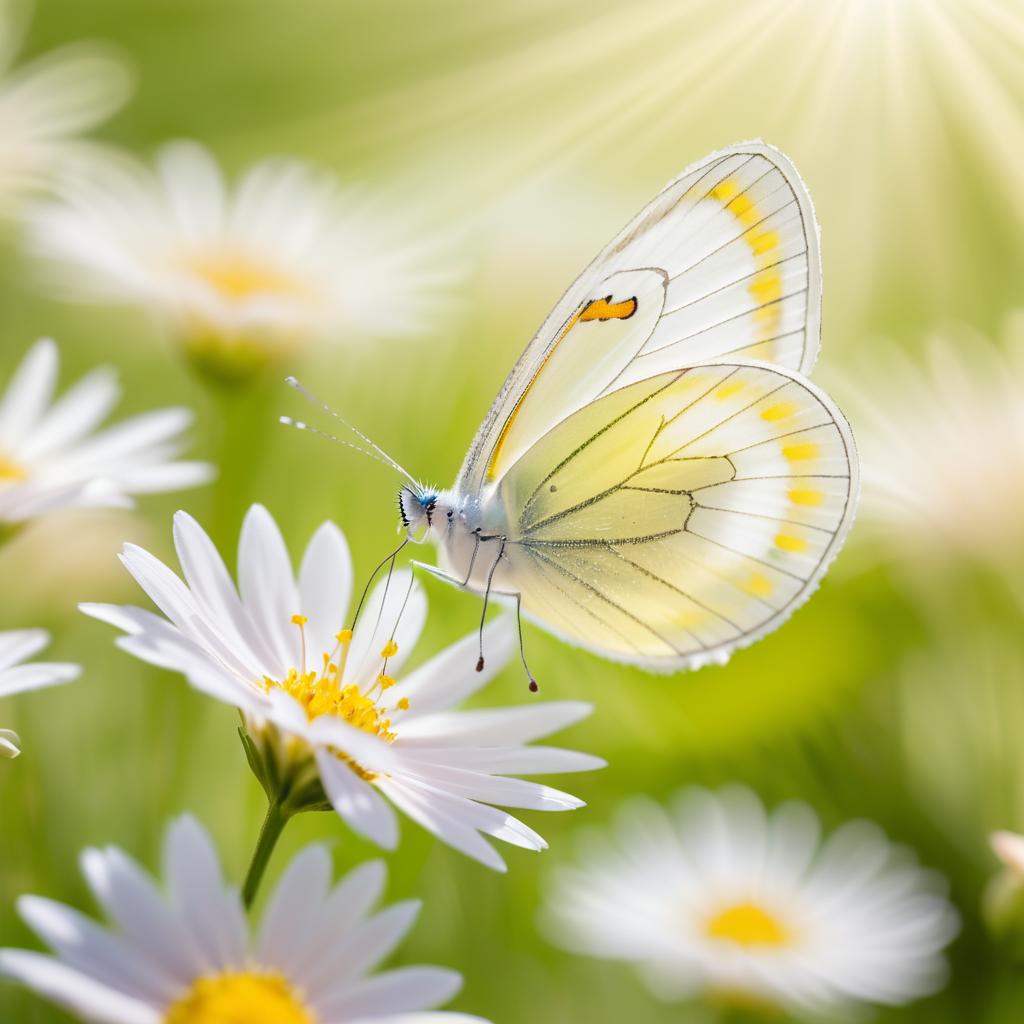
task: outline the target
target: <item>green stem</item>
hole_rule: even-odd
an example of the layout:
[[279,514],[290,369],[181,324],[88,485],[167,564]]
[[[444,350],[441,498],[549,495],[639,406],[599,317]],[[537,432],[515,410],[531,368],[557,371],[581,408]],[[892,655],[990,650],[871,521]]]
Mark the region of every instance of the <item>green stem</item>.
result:
[[290,816],[282,807],[279,801],[275,800],[270,802],[250,864],[243,887],[242,896],[246,908],[251,907],[276,844]]

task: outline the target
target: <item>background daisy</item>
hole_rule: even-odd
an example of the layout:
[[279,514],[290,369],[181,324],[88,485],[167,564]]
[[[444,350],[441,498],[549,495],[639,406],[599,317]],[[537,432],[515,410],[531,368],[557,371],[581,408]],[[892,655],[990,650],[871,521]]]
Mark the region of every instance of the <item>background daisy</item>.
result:
[[91,44],[77,44],[50,53],[17,67],[13,67],[28,21],[22,16],[14,0],[0,0],[0,214],[10,214],[27,194],[50,183],[63,164],[85,152],[77,137],[106,119],[122,105],[131,90],[131,79],[121,61],[106,49]]
[[131,505],[130,496],[196,486],[209,480],[214,472],[207,463],[176,460],[183,446],[181,435],[193,420],[187,408],[169,408],[150,412],[97,431],[120,396],[115,375],[107,368],[96,369],[54,401],[59,365],[58,347],[46,338],[36,343],[22,360],[0,398],[0,530],[63,508]]
[[[565,734],[564,746],[601,753],[613,769],[574,775],[570,790],[600,816],[638,791],[663,799],[680,785],[746,780],[771,804],[798,796],[829,824],[868,817],[949,879],[965,929],[948,953],[951,981],[938,995],[876,1014],[887,1024],[1020,1024],[1024,970],[986,930],[979,897],[997,868],[987,838],[996,827],[1024,834],[1024,667],[1020,600],[1006,593],[1024,574],[1012,521],[996,518],[991,541],[969,546],[954,538],[990,473],[988,452],[944,442],[963,411],[888,385],[894,349],[912,364],[911,382],[933,388],[926,336],[933,332],[956,361],[956,379],[989,381],[989,349],[1010,375],[1020,373],[1002,322],[1021,301],[1024,121],[1024,8],[1018,0],[635,0],[338,4],[336,0],[139,3],[135,0],[44,0],[18,53],[21,66],[80,39],[105,38],[131,59],[142,88],[104,135],[142,160],[152,188],[154,146],[179,134],[202,140],[223,167],[231,198],[247,169],[281,152],[373,186],[394,181],[427,225],[457,225],[449,255],[469,272],[459,286],[459,313],[422,344],[351,344],[345,328],[253,383],[220,407],[184,359],[174,361],[133,305],[66,302],[72,267],[44,275],[14,230],[0,230],[0,326],[7,341],[54,334],[72,377],[115,356],[132,412],[180,403],[200,410],[194,450],[217,454],[219,482],[189,498],[231,568],[239,520],[253,501],[269,500],[294,555],[326,516],[337,516],[354,551],[359,584],[394,540],[393,479],[383,467],[275,426],[278,413],[300,414],[278,379],[292,372],[417,472],[448,483],[507,371],[566,286],[607,240],[684,165],[732,141],[760,136],[789,153],[809,186],[821,226],[825,270],[822,381],[832,393],[852,381],[883,400],[894,432],[919,405],[944,433],[941,447],[916,433],[905,478],[914,480],[937,446],[949,491],[895,519],[879,511],[872,483],[842,562],[801,616],[724,667],[660,679],[568,649],[526,623],[529,658],[545,697],[592,703],[596,711]],[[176,567],[167,524],[171,498],[151,498],[133,515],[55,516],[0,554],[0,623],[46,623],[90,670],[90,684],[36,697],[23,721],[0,705],[0,725],[21,725],[27,753],[0,791],[4,839],[0,905],[29,890],[77,903],[81,884],[67,869],[76,850],[103,835],[148,856],[167,818],[187,806],[218,826],[218,842],[239,878],[266,798],[234,743],[235,709],[167,679],[162,669],[114,651],[109,631],[61,611],[84,596],[114,604],[143,603],[110,552],[128,538]],[[394,865],[402,891],[429,894],[414,953],[422,962],[459,964],[467,979],[466,1005],[503,1024],[639,1020],[647,1024],[709,1024],[718,1011],[651,1000],[632,971],[550,947],[535,935],[536,897],[552,858],[514,855],[516,870],[499,877],[407,824]],[[428,580],[431,616],[418,643],[424,658],[477,627],[479,601]],[[356,863],[374,849],[328,814],[302,814],[281,838],[282,863],[307,840],[340,838],[337,863]],[[66,1017],[13,985],[0,985],[0,1021],[66,1024]],[[469,703],[531,706],[517,664]],[[542,833],[557,852],[581,824],[579,814],[545,814]],[[0,913],[0,947],[27,944],[17,915]],[[863,456],[866,470],[906,446],[895,433]],[[23,346],[0,343],[0,380],[9,377]],[[988,405],[1003,407],[1004,384],[993,384]],[[1009,428],[983,435],[1007,449]],[[932,393],[963,401],[948,384]],[[1015,495],[998,479],[989,494]],[[985,385],[963,391],[984,403]],[[859,418],[858,440],[875,431]]]
[[[71,681],[80,674],[80,667],[74,664],[62,663],[25,663],[48,645],[50,637],[45,631],[37,629],[0,632],[0,698]],[[16,757],[20,752],[20,742],[16,733],[7,729],[0,729],[0,757]]]
[[773,1005],[816,1018],[856,1002],[899,1004],[933,991],[943,984],[947,972],[940,952],[956,933],[959,919],[945,897],[945,884],[939,876],[918,867],[907,851],[891,846],[880,829],[864,821],[847,824],[821,843],[817,818],[807,805],[793,801],[767,814],[758,798],[745,787],[728,787],[716,793],[696,788],[683,791],[668,814],[650,801],[638,799],[621,808],[611,839],[590,836],[580,867],[557,871],[548,890],[546,923],[555,940],[579,953],[637,963],[654,992],[669,1000],[700,992],[712,997]]
[[864,512],[876,535],[903,563],[980,562],[1015,573],[1024,561],[1024,529],[1019,512],[1024,496],[1024,313],[1009,318],[1002,343],[997,345],[975,332],[962,329],[933,334],[920,358],[891,345],[884,354],[862,363],[844,385],[864,462]]
[[230,187],[210,152],[193,142],[176,142],[161,148],[153,171],[126,158],[84,168],[61,181],[59,200],[36,208],[29,218],[32,246],[52,267],[54,285],[74,298],[132,304],[162,319],[196,362],[216,376],[241,379],[268,362],[289,354],[312,338],[328,334],[336,341],[371,335],[422,334],[447,303],[448,272],[438,268],[434,244],[409,238],[406,219],[394,207],[341,188],[328,173],[296,160],[271,159],[252,166]]
[[118,644],[141,659],[183,673],[194,687],[243,711],[251,738],[250,760],[272,802],[268,823],[279,829],[290,814],[321,805],[326,799],[355,831],[386,848],[394,848],[399,837],[392,805],[449,844],[494,869],[506,866],[483,834],[535,851],[548,845],[534,830],[495,805],[556,812],[581,807],[582,800],[539,783],[509,776],[593,769],[604,762],[584,754],[529,744],[585,717],[592,708],[581,702],[545,702],[500,709],[454,710],[456,705],[482,688],[515,651],[515,628],[508,618],[497,619],[483,632],[487,668],[476,672],[478,636],[471,634],[402,677],[401,672],[419,637],[426,615],[426,598],[409,571],[395,572],[377,584],[364,605],[355,629],[350,629],[351,560],[345,538],[331,522],[321,525],[307,547],[296,577],[279,527],[264,507],[254,505],[243,523],[238,552],[238,590],[211,540],[195,520],[180,511],[175,517],[174,538],[185,581],[147,551],[128,544],[121,559],[165,617],[134,607],[88,604],[82,610],[125,631]]
[[384,886],[385,870],[379,862],[367,863],[332,886],[330,857],[323,846],[308,846],[290,865],[271,896],[257,929],[250,929],[236,889],[225,882],[216,851],[207,833],[187,816],[168,828],[164,849],[165,889],[157,885],[138,864],[115,847],[86,850],[81,859],[82,871],[93,894],[114,927],[106,930],[71,908],[43,897],[23,896],[17,905],[24,922],[53,950],[53,956],[15,949],[0,950],[0,971],[83,1020],[111,1024],[335,1024],[480,1022],[478,1017],[425,1011],[451,1000],[462,984],[457,972],[422,965],[374,973],[379,964],[393,952],[415,921],[420,905],[412,900],[373,912]]

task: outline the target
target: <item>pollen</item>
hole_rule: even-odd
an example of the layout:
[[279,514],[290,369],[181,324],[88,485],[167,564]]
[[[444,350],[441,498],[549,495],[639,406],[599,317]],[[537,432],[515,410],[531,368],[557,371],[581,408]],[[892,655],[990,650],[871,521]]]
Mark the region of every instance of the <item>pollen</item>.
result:
[[163,1016],[163,1024],[316,1024],[316,1018],[304,1003],[300,993],[280,974],[272,972],[240,971],[207,976],[197,979],[187,993],[173,1003]]
[[[304,644],[300,668],[290,668],[282,680],[264,676],[263,685],[265,691],[282,690],[300,704],[311,722],[323,716],[331,716],[390,743],[396,741],[387,709],[378,703],[384,691],[395,685],[395,678],[381,674],[365,691],[358,683],[345,683],[345,670],[352,639],[352,629],[343,629],[336,634],[337,643],[333,651],[322,653],[316,669],[306,665]],[[363,778],[372,779],[374,775],[354,762],[341,751],[333,752]],[[308,620],[306,616],[295,614],[290,619],[302,632]],[[397,645],[390,641],[384,651],[393,648],[397,652]]]
[[266,294],[296,297],[308,296],[309,290],[305,283],[269,264],[255,260],[246,254],[230,252],[203,253],[186,260],[186,268],[201,279],[223,298],[238,301]]
[[792,932],[774,915],[753,903],[740,903],[729,907],[710,918],[705,924],[705,932],[708,937],[729,942],[742,947],[781,947],[792,944]]
[[388,641],[380,652],[380,656],[385,659],[393,657],[398,653],[399,648],[397,643],[393,639]]
[[11,483],[23,481],[28,478],[28,473],[26,469],[12,459],[0,454],[0,483],[7,482]]

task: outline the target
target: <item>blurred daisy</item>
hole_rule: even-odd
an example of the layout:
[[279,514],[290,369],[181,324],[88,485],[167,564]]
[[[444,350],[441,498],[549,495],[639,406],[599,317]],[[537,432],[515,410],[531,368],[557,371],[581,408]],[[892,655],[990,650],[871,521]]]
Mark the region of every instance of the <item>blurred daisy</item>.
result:
[[20,67],[11,69],[24,31],[9,0],[0,0],[0,213],[9,214],[25,195],[49,183],[57,169],[69,158],[83,152],[75,137],[106,119],[122,105],[130,90],[130,78],[118,59],[93,44],[79,44],[56,51]]
[[[0,632],[0,698],[63,683],[74,679],[81,673],[78,665],[65,663],[24,663],[49,644],[49,636],[44,630],[31,629]],[[0,757],[16,758],[20,752],[20,742],[16,733],[6,729],[0,729]]]
[[162,319],[199,365],[217,376],[239,379],[318,335],[411,334],[423,332],[444,305],[445,274],[434,267],[433,246],[406,238],[400,214],[340,188],[331,176],[294,160],[270,160],[251,167],[231,191],[212,155],[196,143],[180,142],[164,146],[158,153],[155,172],[127,160],[96,166],[63,181],[58,201],[38,206],[29,218],[35,250],[54,266],[55,280],[68,287],[71,298],[134,304]]
[[832,1012],[854,1002],[898,1004],[938,989],[947,975],[940,951],[957,932],[958,917],[946,899],[943,880],[919,867],[906,852],[891,846],[878,828],[864,821],[847,824],[821,845],[817,817],[805,804],[787,803],[768,815],[757,797],[745,787],[729,787],[716,794],[695,788],[684,791],[670,814],[644,799],[631,802],[620,811],[612,840],[592,838],[582,866],[557,872],[549,893],[546,922],[556,940],[573,951],[637,963],[656,994],[668,1000],[702,992],[714,998],[771,1005],[810,1015]]
[[1024,330],[1015,331],[1003,350],[966,331],[960,338],[933,338],[921,363],[895,347],[866,363],[848,391],[850,411],[863,452],[865,517],[874,520],[882,537],[903,553],[924,549],[943,560],[955,555],[1003,567],[1009,555],[1024,550],[1024,529],[1019,512],[1024,496]]
[[437,1024],[478,1021],[462,1014],[422,1012],[450,1000],[462,985],[458,973],[434,967],[406,967],[375,974],[371,973],[397,946],[414,922],[420,905],[410,900],[372,913],[385,883],[385,870],[378,861],[365,864],[331,887],[331,859],[323,846],[309,846],[295,858],[279,882],[254,933],[250,931],[237,891],[225,882],[215,848],[205,830],[187,816],[169,827],[165,843],[166,890],[159,888],[137,863],[115,847],[86,850],[81,859],[83,875],[115,929],[103,929],[74,909],[48,899],[26,895],[17,902],[23,920],[56,955],[10,949],[0,950],[0,971],[83,1020],[105,1024],[374,1024]]
[[493,868],[504,871],[504,861],[480,833],[535,851],[548,845],[534,830],[491,804],[556,812],[583,806],[580,800],[547,786],[507,775],[575,771],[600,767],[604,762],[577,752],[527,745],[584,717],[592,708],[579,702],[547,702],[516,708],[456,711],[452,707],[481,688],[507,661],[515,649],[515,630],[510,620],[498,619],[484,631],[487,669],[476,672],[476,634],[464,638],[401,679],[397,678],[423,627],[427,599],[407,570],[379,583],[364,605],[355,630],[345,628],[353,573],[344,535],[330,522],[318,528],[306,550],[296,579],[281,533],[265,508],[254,505],[243,523],[238,554],[238,592],[212,542],[194,519],[179,511],[174,520],[174,538],[185,581],[146,551],[128,544],[121,561],[167,618],[137,608],[90,604],[81,609],[126,631],[118,645],[146,661],[183,673],[195,688],[241,709],[254,744],[249,756],[273,804],[285,788],[291,795],[284,814],[316,807],[326,799],[355,831],[389,849],[397,844],[397,823],[389,802],[450,845]]
[[201,484],[212,477],[212,467],[205,463],[175,460],[182,446],[181,435],[192,419],[192,414],[184,408],[168,408],[139,415],[96,433],[96,427],[104,420],[120,396],[115,375],[107,368],[96,369],[53,402],[60,360],[55,342],[45,339],[36,343],[25,356],[0,398],[0,531],[61,508],[97,506],[132,505],[128,495],[169,491]]

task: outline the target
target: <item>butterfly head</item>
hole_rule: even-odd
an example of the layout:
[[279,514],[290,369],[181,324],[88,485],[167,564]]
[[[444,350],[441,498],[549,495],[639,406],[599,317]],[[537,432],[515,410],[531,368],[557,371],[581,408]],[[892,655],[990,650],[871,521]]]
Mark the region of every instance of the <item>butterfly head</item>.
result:
[[410,486],[403,486],[398,493],[398,503],[401,519],[410,540],[417,543],[422,543],[428,538],[438,507],[438,495],[436,491],[426,488],[414,488]]

